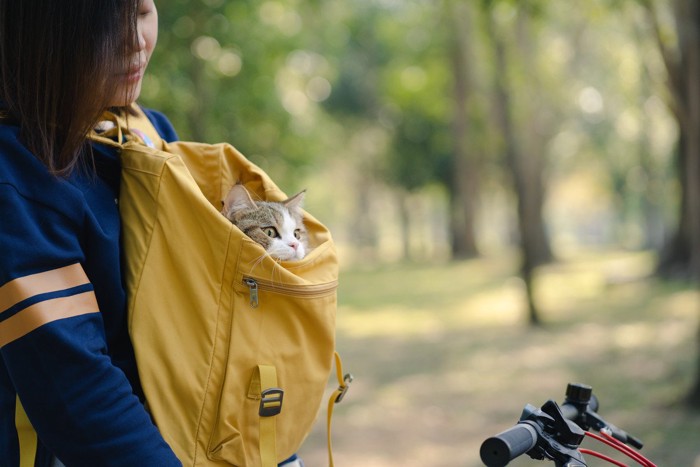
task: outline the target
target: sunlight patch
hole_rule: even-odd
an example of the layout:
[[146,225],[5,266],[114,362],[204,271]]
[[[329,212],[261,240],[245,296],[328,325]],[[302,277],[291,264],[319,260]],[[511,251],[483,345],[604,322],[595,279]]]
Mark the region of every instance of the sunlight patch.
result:
[[358,338],[377,336],[411,336],[439,334],[444,331],[445,323],[440,320],[439,314],[423,311],[417,311],[398,306],[394,307],[385,307],[375,310],[371,314],[353,313],[351,308],[346,307],[339,309],[337,327],[338,331],[344,332],[353,337]]
[[613,336],[614,341],[616,346],[625,349],[633,349],[647,346],[654,342],[654,338],[655,334],[653,325],[648,323],[639,322],[637,323],[633,323],[621,325],[618,327]]

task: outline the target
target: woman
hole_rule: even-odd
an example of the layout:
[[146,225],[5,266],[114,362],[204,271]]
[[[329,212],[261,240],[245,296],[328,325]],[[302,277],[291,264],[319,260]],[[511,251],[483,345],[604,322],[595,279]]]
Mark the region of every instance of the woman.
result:
[[[125,296],[120,271],[118,194],[119,162],[113,150],[87,143],[86,137],[106,108],[128,106],[138,97],[144,72],[157,38],[157,14],[153,0],[71,0],[70,4],[53,0],[0,0],[0,96],[3,121],[0,130],[0,354],[0,466],[18,467],[20,461],[15,416],[17,396],[37,433],[36,465],[99,466],[170,466],[181,465],[148,416],[141,401],[135,363],[125,324]],[[177,138],[165,117],[150,111],[148,115],[166,141]]]
[[[121,168],[114,149],[90,143],[87,135],[97,127],[106,108],[128,117],[140,92],[143,75],[156,43],[158,31],[157,12],[153,0],[0,0],[0,467],[18,467],[27,450],[24,444],[20,450],[16,416],[18,398],[38,436],[37,446],[30,451],[38,466],[176,466],[182,465],[157,430],[144,408],[133,352],[126,326],[126,294],[122,283],[118,194]],[[178,137],[165,116],[153,111],[144,111],[161,139],[172,142]],[[302,465],[295,455],[286,465]]]

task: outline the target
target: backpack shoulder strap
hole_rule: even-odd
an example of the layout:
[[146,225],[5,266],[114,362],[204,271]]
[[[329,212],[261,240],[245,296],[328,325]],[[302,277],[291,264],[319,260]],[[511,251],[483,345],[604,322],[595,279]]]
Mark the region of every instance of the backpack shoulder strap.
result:
[[[105,112],[103,116],[102,128],[103,132],[100,134],[93,132],[90,136],[91,139],[105,144],[116,146],[121,146],[122,138],[122,134],[130,134],[135,136],[147,146],[153,148],[160,150],[164,149],[164,142],[155,127],[146,114],[138,105],[134,103],[125,110],[117,113],[110,111]],[[116,141],[106,141],[111,138],[116,138]]]
[[119,124],[140,138],[147,146],[156,148],[162,150],[164,143],[158,132],[145,113],[138,104],[134,103],[129,107],[127,115],[117,116]]

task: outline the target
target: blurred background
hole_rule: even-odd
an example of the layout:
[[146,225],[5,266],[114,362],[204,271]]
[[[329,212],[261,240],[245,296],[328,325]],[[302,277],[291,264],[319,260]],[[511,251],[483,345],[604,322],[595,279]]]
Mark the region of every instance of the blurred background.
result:
[[[335,466],[480,466],[478,448],[484,439],[515,424],[525,403],[541,406],[548,398],[561,402],[568,382],[591,384],[604,418],[645,441],[644,452],[659,465],[700,466],[700,363],[698,354],[700,303],[700,3],[695,0],[588,0],[584,2],[529,0],[159,0],[160,36],[142,91],[142,105],[166,112],[184,140],[230,143],[267,171],[286,193],[307,188],[307,210],[330,227],[339,246],[342,266],[338,318],[338,349],[356,380],[346,399],[335,410],[333,425]],[[308,467],[326,465],[325,408],[302,451]],[[525,457],[512,465],[540,465]]]

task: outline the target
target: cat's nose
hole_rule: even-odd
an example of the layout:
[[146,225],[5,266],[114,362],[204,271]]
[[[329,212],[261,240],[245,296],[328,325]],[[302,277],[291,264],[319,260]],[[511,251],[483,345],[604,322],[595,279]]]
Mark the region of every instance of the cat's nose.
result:
[[290,245],[289,246],[296,251],[299,245],[299,243],[297,242],[292,242],[288,244]]

